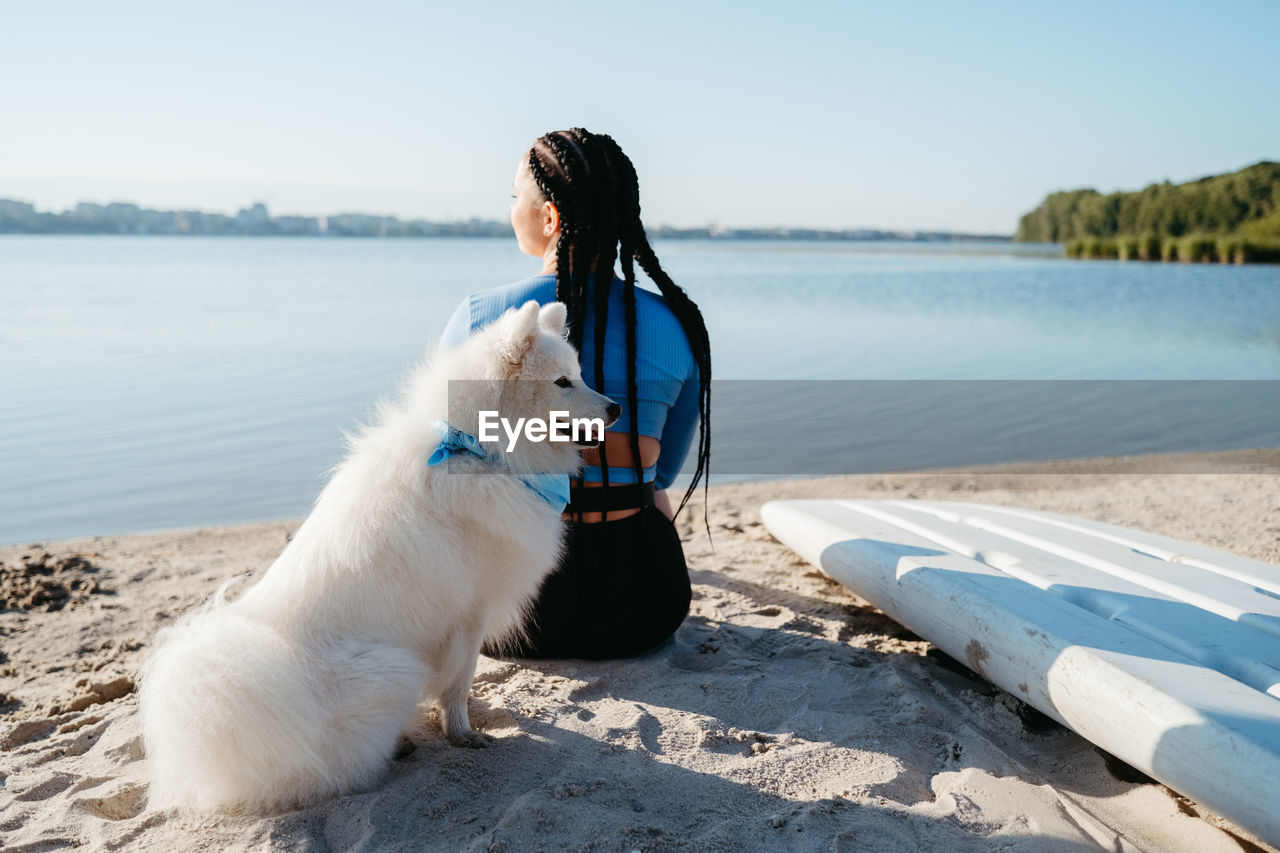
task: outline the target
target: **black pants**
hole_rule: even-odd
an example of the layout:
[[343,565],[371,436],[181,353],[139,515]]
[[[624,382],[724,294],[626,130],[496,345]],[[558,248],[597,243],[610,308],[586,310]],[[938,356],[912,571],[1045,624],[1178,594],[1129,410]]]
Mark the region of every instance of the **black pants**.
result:
[[670,520],[658,508],[650,506],[627,518],[595,524],[567,524],[566,549],[558,567],[545,579],[526,627],[527,640],[484,652],[512,657],[609,659],[635,655],[651,649],[671,636],[688,614],[691,597],[690,581],[679,536]]

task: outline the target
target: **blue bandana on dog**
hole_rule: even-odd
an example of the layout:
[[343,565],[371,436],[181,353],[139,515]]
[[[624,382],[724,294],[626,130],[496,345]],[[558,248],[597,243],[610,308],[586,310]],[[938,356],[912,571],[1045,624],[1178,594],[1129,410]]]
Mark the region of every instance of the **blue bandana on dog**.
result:
[[[469,454],[483,460],[502,464],[501,460],[489,454],[475,436],[458,430],[444,421],[436,421],[434,425],[441,433],[441,442],[428,458],[427,466],[437,466],[452,456],[458,454]],[[570,482],[567,474],[524,474],[516,476],[534,493],[559,513],[564,511],[570,496]]]

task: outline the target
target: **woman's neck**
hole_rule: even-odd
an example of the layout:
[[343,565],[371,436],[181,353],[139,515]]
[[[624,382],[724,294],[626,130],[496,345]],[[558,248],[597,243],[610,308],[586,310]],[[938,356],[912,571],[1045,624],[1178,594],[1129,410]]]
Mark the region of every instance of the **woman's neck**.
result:
[[[557,268],[555,264],[551,264],[550,266],[544,266],[539,275],[546,276],[555,276],[557,273]],[[593,270],[591,275],[598,277],[599,271],[597,270]],[[611,270],[607,278],[612,280],[614,277]]]

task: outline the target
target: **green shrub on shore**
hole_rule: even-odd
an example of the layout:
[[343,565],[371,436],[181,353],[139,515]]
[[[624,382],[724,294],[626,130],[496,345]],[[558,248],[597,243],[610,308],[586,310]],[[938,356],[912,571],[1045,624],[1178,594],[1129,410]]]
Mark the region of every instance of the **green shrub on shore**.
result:
[[1116,238],[1115,242],[1118,259],[1122,261],[1136,260],[1139,256],[1140,243],[1140,239],[1135,236],[1123,235]]
[[1215,262],[1230,263],[1280,263],[1280,239],[1251,239],[1238,234],[1194,234],[1179,238],[1167,237],[1162,239],[1154,235],[1139,237],[1124,235],[1115,238],[1085,237],[1069,239],[1064,245],[1065,257],[1076,259],[1105,260],[1138,260],[1193,263]]
[[1161,260],[1162,256],[1161,252],[1162,248],[1161,238],[1157,235],[1153,234],[1148,234],[1138,238],[1138,259],[1145,261],[1156,261]]
[[1223,263],[1235,263],[1239,264],[1244,262],[1244,238],[1235,235],[1218,236],[1216,247],[1218,259]]
[[1236,263],[1280,263],[1280,239],[1258,240],[1244,239],[1241,243],[1239,251],[1240,260]]
[[1217,261],[1217,243],[1213,237],[1203,234],[1194,234],[1181,238],[1178,242],[1177,256],[1179,261],[1192,263]]
[[1115,239],[1086,237],[1070,240],[1065,245],[1066,257],[1082,259],[1116,259],[1120,257],[1118,243]]

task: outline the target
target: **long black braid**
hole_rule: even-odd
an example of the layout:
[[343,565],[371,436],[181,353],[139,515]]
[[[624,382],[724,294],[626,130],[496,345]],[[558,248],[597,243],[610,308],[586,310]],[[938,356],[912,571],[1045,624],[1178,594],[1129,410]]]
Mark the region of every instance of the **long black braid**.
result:
[[[594,364],[598,387],[603,385],[604,332],[607,326],[609,287],[596,287],[593,302],[589,300],[588,276],[596,268],[601,249],[596,238],[598,216],[612,209],[612,204],[600,204],[599,191],[593,191],[600,177],[598,164],[595,173],[582,147],[567,133],[553,133],[541,138],[529,155],[531,174],[546,198],[552,201],[560,212],[561,235],[557,244],[557,299],[566,304],[574,321],[570,323],[570,339],[578,350],[582,349],[582,336],[588,309],[592,310],[596,319]],[[607,487],[609,474],[606,450],[603,442],[599,448],[603,486]],[[561,191],[553,189],[557,182],[550,179],[553,175],[560,178]],[[574,268],[586,272],[574,278],[571,273]],[[547,162],[549,168],[544,168],[540,159]],[[538,151],[539,143],[545,148],[543,152]]]
[[[637,337],[635,262],[654,281],[686,335],[699,370],[699,431],[696,469],[675,513],[679,515],[701,482],[704,488],[704,525],[710,534],[707,512],[707,472],[710,456],[710,345],[705,323],[694,301],[662,270],[641,222],[638,181],[632,162],[611,137],[577,128],[543,135],[529,151],[530,174],[545,198],[555,204],[559,212],[561,233],[556,249],[557,299],[565,303],[571,316],[570,339],[580,350],[588,305],[588,275],[594,272],[600,284],[592,295],[595,328],[594,366],[597,389],[604,386],[603,358],[609,294],[614,261],[620,258],[624,281],[623,300],[625,312],[628,408],[631,414],[630,445],[638,483],[643,479],[638,432],[638,393],[635,372]],[[608,485],[608,468],[603,444],[599,447],[604,485]]]

